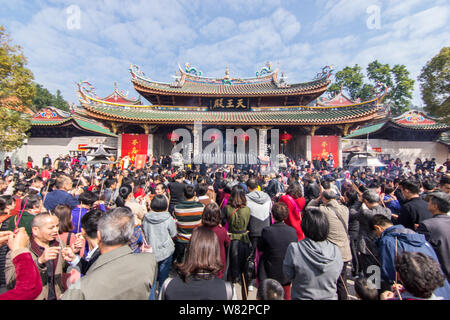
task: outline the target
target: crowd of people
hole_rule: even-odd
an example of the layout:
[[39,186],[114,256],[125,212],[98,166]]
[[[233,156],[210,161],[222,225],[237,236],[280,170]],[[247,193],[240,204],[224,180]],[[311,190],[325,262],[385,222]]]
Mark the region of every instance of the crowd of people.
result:
[[204,165],[181,168],[171,166],[170,157],[152,158],[143,169],[137,169],[131,164],[125,168],[119,164],[89,166],[84,158],[59,157],[53,162],[47,154],[40,167],[33,165],[31,158],[26,166],[15,166],[8,157],[0,181],[0,275],[1,299],[26,299],[67,300],[100,299],[227,300],[236,299],[239,286],[241,299],[247,299],[250,291],[257,290],[257,298],[263,300],[337,300],[349,300],[348,276],[354,278],[356,295],[363,300],[394,300],[450,299],[450,176],[445,168],[433,166],[431,160],[415,161],[415,169],[391,159],[393,164],[372,172],[368,167],[350,171],[346,168],[335,168],[332,160],[309,164],[303,160],[288,160],[288,167],[267,173],[258,166]]

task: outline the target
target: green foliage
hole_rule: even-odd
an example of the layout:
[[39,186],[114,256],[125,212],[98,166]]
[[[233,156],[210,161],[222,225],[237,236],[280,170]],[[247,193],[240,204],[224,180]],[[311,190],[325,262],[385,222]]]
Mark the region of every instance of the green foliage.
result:
[[346,67],[342,70],[336,73],[335,78],[335,82],[329,88],[328,92],[336,93],[340,92],[341,88],[345,89],[348,92],[349,96],[352,100],[356,100],[360,96],[363,83],[364,76],[359,65],[356,64],[354,67]]
[[385,98],[384,102],[391,106],[391,111],[394,116],[399,115],[408,110],[412,97],[412,93],[415,81],[409,78],[409,73],[404,65],[396,65],[392,68],[387,64],[382,64],[376,60],[368,65],[366,69],[366,78],[371,81],[367,84],[364,80],[364,75],[360,66],[356,64],[354,67],[346,67],[342,70],[336,73],[335,78],[335,82],[329,87],[328,92],[335,93],[339,92],[342,87],[352,100],[359,98],[363,101],[374,99],[376,95],[375,87],[378,82],[384,83],[390,88]]
[[37,110],[47,106],[51,106],[53,102],[54,98],[54,96],[45,88],[41,85],[36,83],[34,85],[36,89],[36,94],[33,100],[33,104]]
[[45,88],[41,85],[36,83],[34,85],[36,89],[36,94],[33,100],[33,104],[37,110],[49,106],[53,106],[59,109],[66,111],[70,111],[70,107],[68,103],[64,99],[61,94],[61,90],[57,90],[56,95],[54,95],[48,91],[49,90]]
[[12,45],[9,35],[6,32],[4,27],[0,25],[0,120],[0,151],[10,151],[21,146],[26,136],[26,132],[30,127],[30,121],[29,116],[14,110],[22,110],[26,108],[32,108],[32,103],[35,93],[35,89],[32,83],[33,75],[31,71],[25,67],[27,61],[20,46]]
[[9,152],[21,147],[24,141],[27,137],[26,133],[31,127],[31,117],[24,113],[0,107],[0,119],[3,119],[0,122],[0,151],[5,151]]
[[424,66],[418,79],[419,79],[422,97],[425,104],[425,111],[429,112],[432,115],[438,117],[442,117],[445,122],[449,124],[450,122],[450,47],[445,47]]

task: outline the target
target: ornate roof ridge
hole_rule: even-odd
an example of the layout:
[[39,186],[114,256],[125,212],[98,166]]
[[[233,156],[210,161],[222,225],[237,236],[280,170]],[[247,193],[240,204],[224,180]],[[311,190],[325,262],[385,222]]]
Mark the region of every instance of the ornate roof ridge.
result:
[[214,83],[218,81],[222,81],[223,79],[227,79],[238,82],[258,82],[256,83],[265,82],[272,82],[274,74],[278,73],[278,68],[275,70],[271,70],[270,68],[266,68],[268,71],[264,73],[256,72],[257,75],[254,77],[248,77],[240,78],[230,77],[228,71],[228,66],[226,69],[226,73],[225,77],[207,77],[202,75],[201,71],[193,71],[194,73],[187,72],[190,70],[198,70],[186,63],[186,69],[187,70],[183,71],[180,65],[178,65],[180,73],[185,76],[186,80],[202,82],[212,82]]
[[409,114],[411,113],[415,113],[420,114],[427,118],[432,120],[437,121],[438,119],[432,116],[426,112],[424,111],[418,110],[414,110],[412,109],[405,112],[398,116],[394,117],[391,118],[394,120],[399,120],[403,118]]
[[53,118],[57,116],[59,116],[63,119],[67,119],[71,117],[71,115],[69,112],[65,111],[53,106],[47,106],[40,108],[38,111],[33,114],[32,119],[33,119],[40,116],[43,118],[44,116],[41,114],[45,111],[49,111],[50,110],[56,113],[55,114],[54,116],[53,114],[51,115],[49,114],[50,117],[47,117],[48,119]]
[[284,78],[281,83],[278,78],[279,67],[274,70],[268,65],[259,72],[256,73],[256,77],[238,78],[230,77],[228,73],[223,77],[207,77],[203,76],[201,71],[191,66],[187,63],[184,71],[178,63],[180,75],[177,74],[173,83],[158,81],[153,80],[142,72],[139,66],[132,64],[129,69],[132,76],[132,83],[137,79],[150,85],[154,84],[174,88],[180,88],[187,82],[196,84],[219,85],[259,85],[265,83],[272,83],[275,88],[289,88],[309,85],[315,83],[323,82],[324,80],[328,81],[333,70],[332,66],[325,66],[313,79],[308,81],[290,84],[285,83]]
[[113,99],[115,95],[119,96],[122,99],[126,101],[130,102],[130,104],[141,104],[141,101],[140,96],[137,98],[129,98],[128,95],[128,91],[126,94],[121,90],[118,89],[117,84],[118,83],[114,82],[114,90],[112,93],[105,97],[101,99],[107,101],[107,100],[112,98]]
[[336,100],[340,97],[344,98],[345,100],[349,101],[354,104],[361,102],[359,98],[355,100],[354,100],[350,98],[344,94],[342,88],[341,89],[341,90],[332,97],[329,99],[328,99],[324,97],[319,97],[317,100],[317,105],[332,105],[329,103],[331,103]]
[[[72,122],[73,125],[83,128],[85,130],[105,134],[111,136],[116,136],[102,123],[96,119],[88,118],[77,113],[69,114],[57,108],[55,107],[49,106],[40,109],[33,117],[31,121],[32,126],[56,126]],[[87,127],[83,122],[87,123],[89,125],[93,125],[93,127]],[[57,111],[66,113],[65,115],[60,115]],[[44,111],[47,116],[41,116]],[[51,115],[47,111],[52,111]]]
[[89,96],[99,100],[113,102],[109,100],[117,100],[117,95],[121,99],[126,102],[128,102],[124,104],[134,105],[138,105],[142,104],[140,97],[134,99],[128,98],[128,94],[126,94],[121,90],[117,89],[117,83],[114,83],[114,89],[112,93],[107,96],[103,98],[100,97],[96,94],[95,89],[92,84],[85,80],[86,81],[81,81],[77,83],[78,91],[80,98],[84,96]]

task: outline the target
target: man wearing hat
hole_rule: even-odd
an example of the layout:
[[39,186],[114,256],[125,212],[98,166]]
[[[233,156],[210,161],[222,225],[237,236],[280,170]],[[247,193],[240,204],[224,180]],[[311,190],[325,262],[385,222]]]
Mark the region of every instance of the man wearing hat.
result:
[[422,221],[416,231],[419,233],[424,234],[426,239],[432,246],[436,254],[441,265],[441,267],[448,280],[450,281],[450,217],[448,214],[450,210],[450,195],[443,192],[435,192],[427,194],[428,210],[432,213],[433,217]]

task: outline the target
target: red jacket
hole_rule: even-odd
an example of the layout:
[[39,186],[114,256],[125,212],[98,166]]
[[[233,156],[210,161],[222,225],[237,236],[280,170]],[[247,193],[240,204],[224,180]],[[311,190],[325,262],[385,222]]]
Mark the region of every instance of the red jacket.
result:
[[13,259],[13,263],[15,267],[16,277],[16,284],[14,288],[0,295],[0,300],[33,300],[39,296],[43,288],[40,274],[36,266],[28,249],[19,249],[12,253]]
[[43,170],[42,170],[40,175],[43,180],[48,180],[51,176],[50,172],[48,172],[50,171],[45,169]]
[[[293,227],[297,231],[298,241],[304,239],[304,235],[301,226],[301,212],[305,206],[305,199],[306,198],[302,197],[295,199],[288,195],[281,196],[279,201],[284,203],[288,206],[289,210],[289,214],[285,221],[284,221],[286,225]],[[293,203],[294,200],[298,207],[298,210]]]
[[11,210],[10,215],[12,216],[17,215],[20,211],[22,199],[18,197],[14,199],[15,203],[15,207]]

